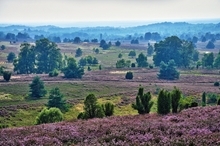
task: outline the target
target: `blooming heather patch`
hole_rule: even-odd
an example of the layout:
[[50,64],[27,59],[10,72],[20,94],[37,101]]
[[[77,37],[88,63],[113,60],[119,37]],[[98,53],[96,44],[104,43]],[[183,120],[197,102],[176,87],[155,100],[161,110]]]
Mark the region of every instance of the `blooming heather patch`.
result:
[[85,121],[81,120],[70,122],[65,122],[50,124],[45,124],[37,126],[4,129],[0,130],[0,146],[9,145],[80,145],[161,145],[165,146],[172,145],[210,145],[215,146],[220,145],[220,106],[213,106],[211,107],[198,107],[185,110],[178,114],[170,114],[165,116],[161,116],[156,114],[128,116],[118,116],[100,119],[93,119]]

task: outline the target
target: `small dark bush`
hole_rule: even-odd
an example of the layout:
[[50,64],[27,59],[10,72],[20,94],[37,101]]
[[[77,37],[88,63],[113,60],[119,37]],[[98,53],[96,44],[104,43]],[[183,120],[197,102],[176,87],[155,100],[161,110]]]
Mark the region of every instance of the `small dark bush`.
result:
[[189,107],[191,108],[192,107],[197,107],[198,105],[198,103],[194,101],[194,103],[193,101]]
[[5,71],[4,70],[3,75],[4,80],[8,82],[10,80],[11,76],[11,72],[7,71]]
[[217,105],[220,105],[220,97],[217,102]]
[[214,86],[219,86],[220,84],[219,82],[214,82]]
[[132,62],[131,67],[136,67],[135,63],[133,63]]
[[55,77],[59,75],[57,74],[59,74],[57,70],[52,70],[54,71],[49,72],[49,77]]
[[150,65],[149,68],[152,69],[153,69],[153,65]]
[[128,73],[127,71],[125,78],[128,79],[133,79],[133,73],[129,71]]

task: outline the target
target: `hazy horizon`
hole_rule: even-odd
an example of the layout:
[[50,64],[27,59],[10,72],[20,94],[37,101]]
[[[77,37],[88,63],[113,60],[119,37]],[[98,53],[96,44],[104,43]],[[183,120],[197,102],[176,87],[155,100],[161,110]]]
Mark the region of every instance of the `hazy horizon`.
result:
[[[202,20],[209,20],[220,19],[220,9],[216,6],[220,5],[220,0],[214,0],[207,1],[195,0],[194,1],[188,0],[128,0],[105,0],[107,1],[99,0],[95,0],[91,1],[87,0],[46,0],[48,1],[40,0],[37,1],[33,0],[0,0],[0,24],[19,24],[28,25],[26,24],[35,25],[53,25],[65,27],[70,27],[67,25],[84,27],[87,26],[94,26],[98,22],[103,22],[99,25],[104,26],[108,26],[108,22],[112,26],[122,27],[126,26],[128,28],[129,24],[123,22],[133,22],[130,25],[142,25],[138,22],[144,22],[148,23],[155,22],[184,22],[182,21],[190,22],[194,22]],[[113,22],[118,22],[117,23],[111,23]]]

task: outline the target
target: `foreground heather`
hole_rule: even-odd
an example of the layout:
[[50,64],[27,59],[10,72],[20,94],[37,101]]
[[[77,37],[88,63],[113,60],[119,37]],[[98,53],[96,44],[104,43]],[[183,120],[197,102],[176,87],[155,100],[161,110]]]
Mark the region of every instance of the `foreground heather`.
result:
[[220,106],[214,106],[212,107],[199,107],[186,110],[174,115],[172,114],[165,116],[159,116],[154,114],[148,115],[143,115],[119,117],[113,117],[101,119],[95,119],[84,121],[65,122],[53,124],[48,124],[36,126],[19,128],[5,129],[0,130],[0,146],[17,145],[73,145],[71,144],[78,145],[163,145],[161,146],[170,145],[210,145],[214,146],[220,145]]

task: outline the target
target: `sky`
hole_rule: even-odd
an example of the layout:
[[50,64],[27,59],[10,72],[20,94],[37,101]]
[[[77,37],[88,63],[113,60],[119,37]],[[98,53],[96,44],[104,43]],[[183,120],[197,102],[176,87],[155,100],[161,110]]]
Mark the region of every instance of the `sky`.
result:
[[147,21],[145,22],[180,21],[189,20],[191,21],[205,19],[220,19],[220,0],[0,0],[0,24],[46,24],[51,25],[55,24],[62,25],[69,23],[70,24],[82,24],[91,25],[97,22],[109,23],[122,22],[124,21],[129,22],[138,22]]

